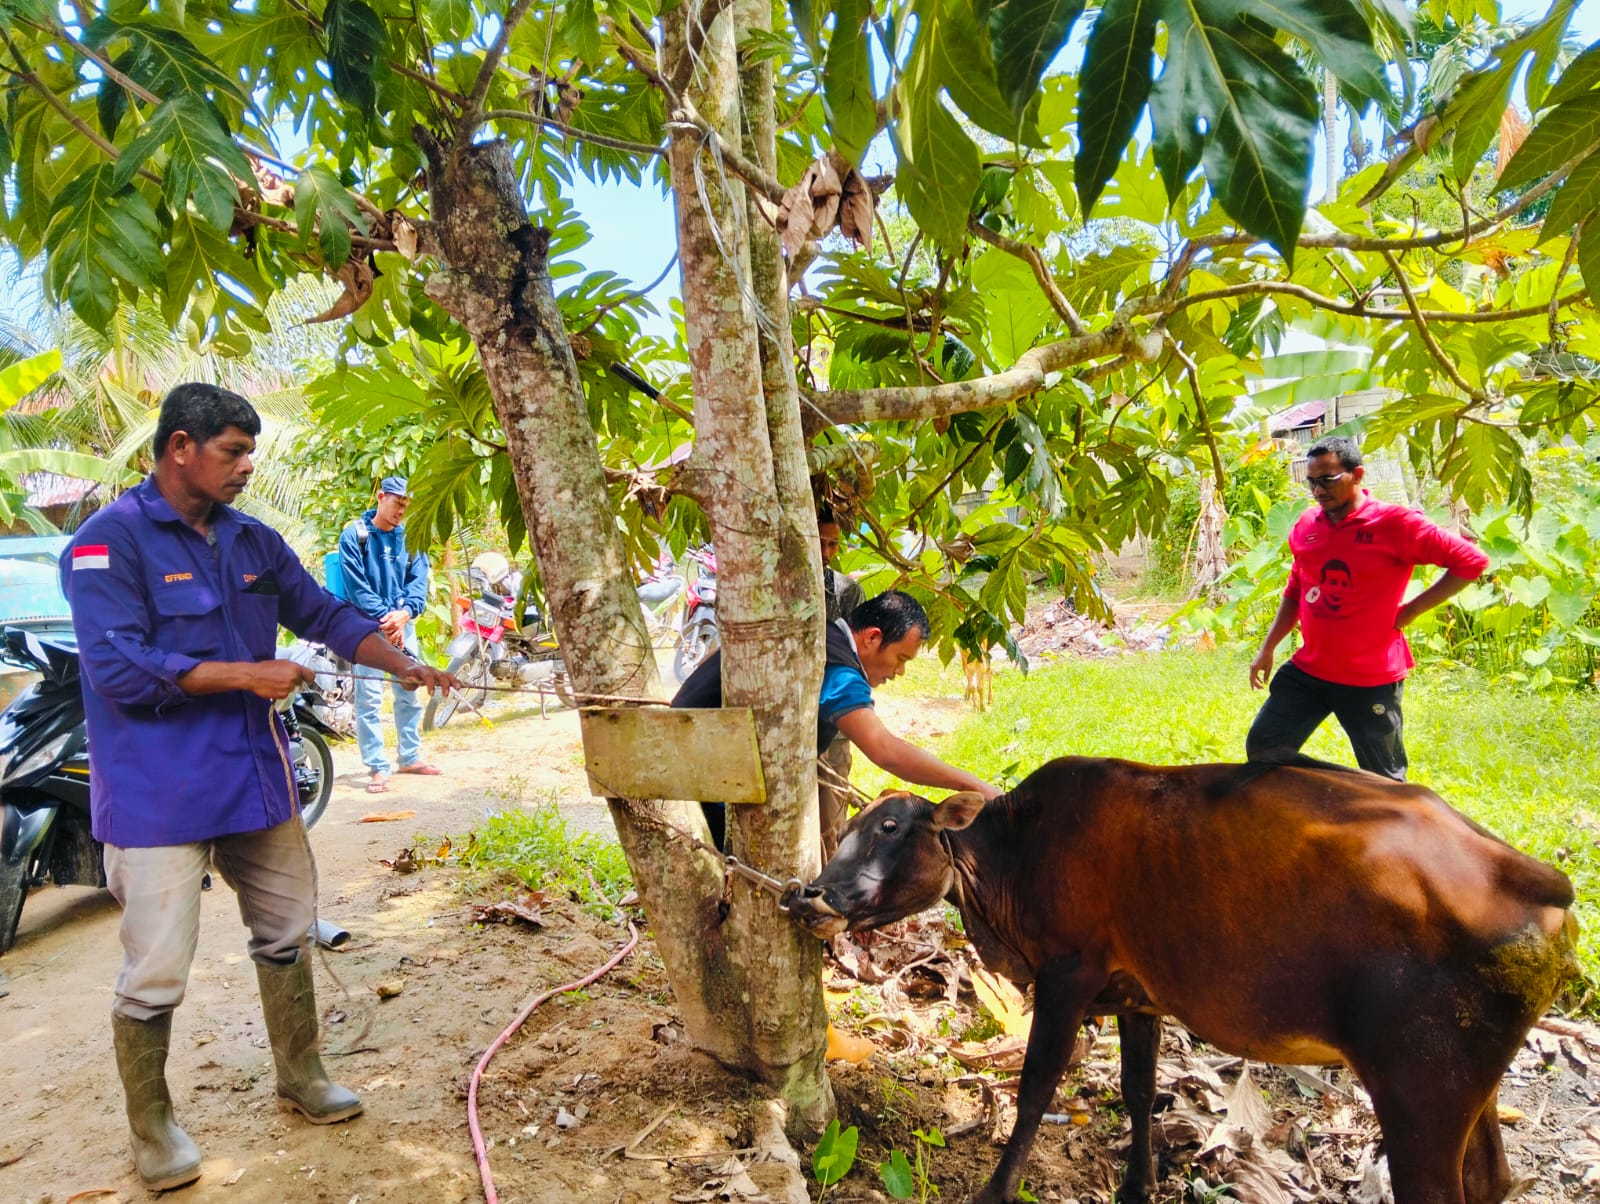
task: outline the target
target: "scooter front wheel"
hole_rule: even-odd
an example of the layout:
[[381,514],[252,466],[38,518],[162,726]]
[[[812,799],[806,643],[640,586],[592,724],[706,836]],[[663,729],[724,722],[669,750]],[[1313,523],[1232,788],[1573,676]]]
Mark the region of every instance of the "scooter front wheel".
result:
[[334,767],[331,749],[322,734],[304,725],[300,730],[300,739],[303,750],[301,761],[296,766],[296,774],[302,818],[308,830],[316,824],[326,810],[334,786]]
[[488,696],[487,686],[491,679],[490,663],[475,650],[452,659],[446,669],[462,683],[462,689],[447,696],[440,692],[431,694],[422,718],[422,731],[427,732],[441,729],[462,712],[480,712]]

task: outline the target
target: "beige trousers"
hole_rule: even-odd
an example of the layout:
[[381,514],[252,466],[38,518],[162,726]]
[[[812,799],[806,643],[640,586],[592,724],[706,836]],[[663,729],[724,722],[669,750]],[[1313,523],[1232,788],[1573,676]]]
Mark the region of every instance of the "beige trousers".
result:
[[241,916],[251,935],[246,949],[253,960],[268,965],[292,965],[299,957],[315,918],[316,868],[302,820],[298,815],[273,828],[181,845],[141,848],[104,847],[107,884],[123,910],[120,934],[124,956],[115,991],[114,1013],[144,1021],[174,1010],[182,1000],[198,941],[202,878],[212,863],[237,895]]

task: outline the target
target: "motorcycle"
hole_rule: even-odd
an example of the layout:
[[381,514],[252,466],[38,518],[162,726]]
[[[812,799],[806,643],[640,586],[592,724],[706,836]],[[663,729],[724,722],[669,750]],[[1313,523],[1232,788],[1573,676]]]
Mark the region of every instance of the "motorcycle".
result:
[[[89,756],[77,648],[70,636],[39,634],[8,626],[0,637],[0,661],[41,674],[41,679],[25,688],[0,714],[0,954],[12,947],[27,892],[46,883],[105,887],[103,848],[91,833]],[[291,757],[303,820],[310,829],[324,813],[334,785],[333,759],[327,740],[339,734],[325,727],[312,708],[319,692],[313,685],[279,707],[290,741]]]
[[521,574],[512,569],[503,555],[485,552],[474,561],[468,572],[468,592],[454,597],[458,632],[447,648],[448,669],[463,686],[449,695],[434,694],[427,703],[422,722],[424,732],[443,728],[459,715],[481,712],[492,684],[541,689],[541,706],[546,686],[566,707],[576,704],[570,680],[554,636],[534,606],[526,605],[522,622],[518,623],[516,601],[521,588]]
[[686,591],[685,613],[674,651],[673,671],[680,683],[684,681],[720,647],[716,615],[716,585],[717,563],[714,551],[707,548],[687,553],[699,569]]

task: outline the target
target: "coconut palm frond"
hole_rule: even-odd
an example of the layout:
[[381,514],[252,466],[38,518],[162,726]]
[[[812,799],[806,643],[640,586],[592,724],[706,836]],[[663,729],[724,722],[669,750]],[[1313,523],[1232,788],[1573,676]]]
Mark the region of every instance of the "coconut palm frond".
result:
[[251,487],[234,502],[238,509],[277,530],[300,559],[305,562],[315,554],[319,537],[316,529],[295,515],[279,510],[268,500],[256,494],[257,480],[253,478]]

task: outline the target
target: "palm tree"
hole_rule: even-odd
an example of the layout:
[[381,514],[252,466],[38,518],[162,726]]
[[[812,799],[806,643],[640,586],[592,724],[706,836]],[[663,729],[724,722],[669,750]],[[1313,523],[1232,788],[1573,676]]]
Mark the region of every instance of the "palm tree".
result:
[[[317,535],[300,517],[300,481],[288,451],[311,422],[303,384],[333,359],[339,332],[324,325],[308,325],[305,319],[328,307],[328,286],[296,277],[269,304],[270,332],[258,337],[246,356],[226,357],[169,328],[165,317],[150,306],[122,304],[104,332],[92,330],[66,309],[37,316],[43,335],[13,323],[0,328],[0,364],[51,348],[60,350],[60,369],[6,413],[0,443],[31,454],[12,461],[28,471],[50,471],[95,481],[104,500],[141,479],[151,466],[151,448],[161,399],[174,384],[186,381],[211,382],[247,397],[263,417],[263,431],[258,443],[259,467],[239,506],[279,529],[300,554],[310,553]],[[7,450],[0,450],[0,474],[6,467]]]

